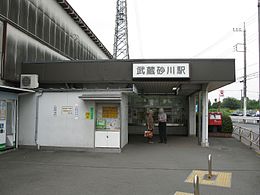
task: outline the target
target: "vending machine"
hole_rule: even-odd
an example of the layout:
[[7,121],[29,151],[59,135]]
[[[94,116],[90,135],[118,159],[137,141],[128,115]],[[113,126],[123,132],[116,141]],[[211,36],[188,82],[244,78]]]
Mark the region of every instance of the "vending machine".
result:
[[5,100],[0,100],[0,151],[3,150],[5,150],[6,146],[6,124],[7,108],[7,104]]

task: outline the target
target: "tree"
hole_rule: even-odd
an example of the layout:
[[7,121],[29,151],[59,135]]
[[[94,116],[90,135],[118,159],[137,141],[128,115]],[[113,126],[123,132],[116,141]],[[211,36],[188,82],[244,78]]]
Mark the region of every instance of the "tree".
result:
[[208,108],[210,109],[212,105],[210,100],[208,100]]
[[255,100],[253,100],[247,99],[247,108],[250,109],[255,110],[259,109],[259,101]]
[[240,107],[240,100],[238,100],[235,98],[227,97],[229,98],[224,98],[222,103],[221,106],[221,107],[226,108],[228,108],[232,110],[239,109]]

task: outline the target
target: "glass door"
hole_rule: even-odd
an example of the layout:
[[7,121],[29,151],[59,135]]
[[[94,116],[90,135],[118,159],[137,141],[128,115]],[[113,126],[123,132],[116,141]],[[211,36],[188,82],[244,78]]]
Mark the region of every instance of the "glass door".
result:
[[16,125],[16,107],[15,100],[7,100],[7,109],[6,126],[6,146],[9,147],[14,147],[15,145],[15,141]]

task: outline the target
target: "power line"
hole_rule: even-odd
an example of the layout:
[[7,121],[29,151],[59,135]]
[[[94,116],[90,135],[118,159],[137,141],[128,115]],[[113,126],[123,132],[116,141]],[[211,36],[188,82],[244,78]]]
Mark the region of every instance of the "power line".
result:
[[[229,38],[229,36],[233,35],[233,31],[229,31],[225,34],[219,39],[215,42],[204,49],[195,55],[193,56],[196,57],[197,57],[210,50],[214,47],[218,45],[222,42],[228,38]],[[256,20],[257,16],[257,12],[254,13],[245,20],[245,21],[247,24],[247,26],[251,25]],[[236,26],[240,26],[243,24],[241,23],[240,23]]]
[[208,51],[217,45],[218,45],[222,42],[228,38],[233,34],[232,31],[230,31],[225,34],[218,40],[211,45],[201,51],[194,56],[195,57],[197,57],[204,53]]

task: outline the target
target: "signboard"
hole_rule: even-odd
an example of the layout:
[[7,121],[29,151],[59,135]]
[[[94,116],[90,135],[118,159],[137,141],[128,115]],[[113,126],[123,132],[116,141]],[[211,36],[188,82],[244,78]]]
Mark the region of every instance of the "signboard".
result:
[[72,115],[73,113],[73,107],[71,106],[62,106],[61,111],[63,115]]
[[101,120],[97,120],[96,127],[96,128],[101,129],[105,129],[106,127],[106,120],[99,119]]
[[5,120],[6,119],[7,111],[7,105],[6,101],[2,100],[0,100],[0,118],[1,120]]
[[105,107],[105,105],[102,109],[102,118],[118,118],[118,107],[114,106],[116,107]]
[[190,78],[190,76],[189,63],[153,63],[149,64],[133,64],[133,78]]
[[85,114],[85,118],[88,120],[90,120],[90,112],[86,112]]

